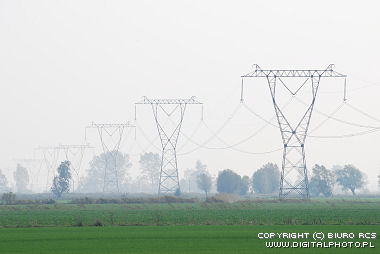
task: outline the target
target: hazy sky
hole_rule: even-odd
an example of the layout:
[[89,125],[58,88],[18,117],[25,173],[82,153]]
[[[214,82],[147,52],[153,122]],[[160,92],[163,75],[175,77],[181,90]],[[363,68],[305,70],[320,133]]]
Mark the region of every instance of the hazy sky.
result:
[[[122,122],[134,119],[133,104],[144,96],[160,98],[188,98],[194,95],[204,103],[204,122],[216,132],[236,109],[236,114],[217,135],[230,145],[243,140],[267,124],[239,104],[241,75],[250,72],[253,64],[257,62],[263,69],[278,68],[322,69],[334,62],[337,71],[348,75],[348,103],[380,119],[380,79],[378,75],[380,54],[380,1],[151,1],[0,1],[0,114],[2,121],[0,129],[0,169],[11,179],[16,159],[33,157],[37,146],[53,146],[59,144],[82,144],[84,137],[84,126],[90,122]],[[193,141],[203,143],[212,136],[203,123],[197,130],[200,119],[200,108],[189,106],[184,123],[183,135],[179,141],[179,157],[180,175],[198,159],[202,160],[213,174],[224,168],[231,168],[242,174],[250,175],[264,163],[271,161],[281,164],[281,151],[264,155],[255,155],[243,152],[260,152],[273,150],[282,146],[279,131],[269,125],[253,138],[230,149],[198,149],[191,153],[197,146],[186,138],[191,136]],[[308,168],[317,163],[330,167],[336,164],[353,163],[367,174],[370,190],[376,190],[376,177],[380,172],[380,158],[379,153],[380,131],[371,134],[342,139],[310,138],[306,141]],[[315,109],[328,115],[338,108],[335,117],[349,122],[372,126],[380,126],[380,122],[363,115],[346,105],[341,105],[343,97],[343,80],[322,81]],[[275,115],[265,80],[247,80],[245,94],[246,104],[269,121]],[[330,120],[315,111],[311,124],[311,130],[323,123],[314,134],[319,136],[340,135],[369,130]],[[131,138],[123,144],[125,151],[133,152],[131,175],[138,175],[138,154],[144,149],[157,152],[138,130],[136,142]],[[138,106],[138,123],[149,140],[154,140],[156,146],[160,145],[149,106]],[[226,147],[217,137],[206,144],[209,148]],[[295,98],[291,103],[302,106]]]

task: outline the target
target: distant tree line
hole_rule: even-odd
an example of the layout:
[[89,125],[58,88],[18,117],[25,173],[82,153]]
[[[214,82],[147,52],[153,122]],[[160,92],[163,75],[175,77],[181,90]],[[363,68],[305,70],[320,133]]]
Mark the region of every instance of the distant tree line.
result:
[[[244,175],[242,176],[230,169],[220,170],[217,176],[211,175],[207,169],[208,166],[197,160],[193,169],[185,170],[184,178],[180,180],[181,190],[177,190],[176,195],[180,195],[185,192],[203,192],[206,197],[212,192],[226,193],[238,195],[257,194],[275,194],[279,191],[280,177],[281,173],[279,167],[273,163],[267,163],[260,168],[253,172],[251,176]],[[117,171],[121,188],[121,192],[127,192],[128,187],[136,192],[144,192],[157,193],[159,181],[161,161],[160,155],[156,153],[145,153],[140,155],[139,163],[141,172],[139,176],[133,181],[127,177],[127,171],[132,165],[130,161],[129,155],[119,152],[115,154],[105,153],[93,157],[89,164],[88,172],[86,177],[82,178],[77,190],[78,192],[91,193],[99,193],[103,191],[104,177],[105,170],[111,171]],[[350,191],[352,195],[356,195],[357,190],[363,188],[366,183],[365,175],[357,168],[354,165],[348,164],[344,166],[334,166],[331,170],[322,165],[316,164],[309,171],[309,190],[312,197],[329,197],[340,188],[344,191]],[[51,192],[58,198],[62,197],[63,193],[69,192],[70,188],[71,174],[70,161],[64,161],[59,166],[50,188]],[[25,193],[29,192],[28,188],[29,180],[28,170],[23,166],[18,164],[13,174],[15,181],[16,192],[21,193]],[[6,176],[0,171],[0,193],[7,193],[11,191]],[[112,159],[116,160],[112,168],[107,162]],[[380,174],[378,177],[378,184],[380,189]]]
[[[246,195],[248,192],[260,194],[273,194],[279,192],[280,176],[280,171],[277,165],[272,163],[267,163],[253,173],[252,178],[245,176],[242,177],[234,171],[227,169],[219,172],[216,183],[218,192],[242,195]],[[311,171],[311,177],[309,177],[309,189],[311,196],[317,197],[321,196],[328,197],[332,196],[335,185],[338,185],[343,191],[348,190],[354,195],[356,195],[356,190],[363,188],[366,183],[364,174],[356,167],[350,164],[341,167],[337,167],[333,170],[329,170],[325,166],[316,164]],[[379,177],[379,187],[380,185],[380,175]]]

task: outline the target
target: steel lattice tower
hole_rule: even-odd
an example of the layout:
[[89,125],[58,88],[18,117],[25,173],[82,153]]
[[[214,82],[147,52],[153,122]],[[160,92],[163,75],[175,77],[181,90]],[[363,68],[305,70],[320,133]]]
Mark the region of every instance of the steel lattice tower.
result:
[[[111,124],[107,123],[103,124],[93,122],[84,129],[93,128],[97,129],[100,140],[105,157],[105,161],[103,183],[103,192],[113,193],[115,192],[119,192],[119,176],[117,168],[117,159],[121,143],[125,129],[130,128],[135,128],[135,126],[130,124],[129,122],[125,123],[117,124]],[[116,141],[113,145],[108,143],[105,139],[105,136],[112,137],[116,135],[117,137]],[[111,156],[111,160],[108,160],[107,153]],[[87,135],[85,131],[85,141]]]
[[[83,145],[63,145],[61,144],[57,146],[45,147],[40,147],[36,148],[43,151],[43,158],[45,162],[48,172],[46,186],[46,191],[48,190],[50,178],[50,174],[51,172],[54,176],[54,172],[58,166],[58,162],[60,155],[60,151],[63,151],[65,156],[65,160],[70,161],[71,165],[70,167],[76,175],[77,179],[72,178],[73,188],[73,193],[75,189],[75,181],[77,181],[77,188],[79,185],[79,175],[80,171],[85,150],[92,147],[87,144]],[[77,163],[73,162],[76,156],[78,159]]]
[[[283,146],[283,154],[279,195],[280,199],[286,198],[289,194],[295,194],[307,199],[309,198],[309,187],[305,154],[305,143],[310,122],[321,78],[325,78],[346,77],[346,75],[337,72],[333,70],[333,65],[329,65],[326,69],[322,70],[263,70],[257,65],[255,65],[256,69],[252,72],[242,76],[242,79],[247,78],[266,78],[268,83],[278,123],[282,138]],[[276,92],[277,85],[283,85],[294,97],[308,82],[309,80],[311,84],[312,99],[305,112],[299,121],[294,124],[290,122],[278,105],[278,100]],[[299,87],[296,91],[290,90],[283,80],[281,80],[287,78],[304,78],[306,79]],[[290,175],[294,176],[293,172],[297,175],[296,179]],[[242,84],[242,96],[243,94],[243,82]],[[243,96],[240,100],[243,101]]]
[[[63,150],[67,161],[70,161],[71,165],[70,168],[73,169],[77,179],[75,181],[73,176],[73,179],[72,177],[73,188],[73,192],[75,192],[75,182],[76,184],[76,188],[78,188],[80,183],[80,178],[79,176],[85,151],[86,149],[93,148],[87,144],[83,144],[85,145],[60,145],[56,148]],[[75,160],[76,157],[76,162]]]
[[45,187],[45,191],[48,192],[49,190],[50,183],[53,179],[51,175],[52,173],[54,176],[54,172],[57,167],[58,157],[59,159],[59,151],[61,150],[56,147],[41,147],[41,146],[35,149],[42,151],[43,159],[44,162],[47,170],[46,183]]
[[[173,193],[178,189],[180,189],[178,173],[178,168],[176,150],[177,143],[183,121],[185,111],[188,104],[203,104],[195,100],[194,96],[189,99],[149,99],[144,96],[142,101],[135,104],[149,104],[152,108],[159,136],[161,141],[162,149],[161,165],[158,194],[158,198],[163,193]],[[174,130],[165,129],[164,123],[160,117],[160,112],[165,114],[167,117],[171,117],[176,111],[179,111],[179,118],[175,123]],[[175,108],[168,109],[167,105],[173,105]]]

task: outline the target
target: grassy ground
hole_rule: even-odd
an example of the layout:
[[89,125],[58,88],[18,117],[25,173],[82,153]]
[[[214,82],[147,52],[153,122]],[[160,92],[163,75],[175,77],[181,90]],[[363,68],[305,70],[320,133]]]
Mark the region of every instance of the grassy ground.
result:
[[323,225],[261,226],[146,226],[140,227],[136,226],[122,227],[64,227],[42,228],[0,228],[0,253],[60,253],[64,254],[73,253],[346,253],[379,253],[380,240],[371,240],[375,248],[358,249],[354,248],[326,249],[307,248],[301,249],[270,249],[265,247],[265,240],[258,239],[257,235],[261,232],[330,232],[352,232],[356,234],[360,232],[375,232],[380,235],[380,226],[376,225]]
[[86,205],[66,204],[44,205],[0,205],[0,227],[29,227],[52,226],[90,226],[96,224],[100,224],[104,226],[129,225],[310,225],[319,224],[334,225],[338,224],[359,225],[380,224],[380,200],[376,199],[346,200],[336,199],[332,200],[314,200],[310,202],[299,201],[295,202],[262,201],[247,201],[230,204],[222,203],[167,204],[96,204]]

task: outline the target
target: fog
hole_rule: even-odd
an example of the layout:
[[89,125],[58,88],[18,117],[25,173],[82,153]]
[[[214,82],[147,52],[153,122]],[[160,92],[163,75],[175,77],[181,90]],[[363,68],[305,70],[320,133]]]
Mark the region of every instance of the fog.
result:
[[[187,169],[194,168],[197,160],[207,165],[208,171],[214,176],[222,169],[230,168],[242,175],[252,176],[253,172],[269,161],[281,165],[282,156],[280,131],[265,121],[277,124],[266,79],[248,79],[244,81],[244,106],[240,102],[241,76],[252,71],[252,64],[259,64],[262,69],[324,69],[331,63],[335,64],[335,70],[347,76],[347,102],[343,103],[344,79],[322,79],[310,127],[310,136],[306,141],[306,156],[309,169],[317,162],[331,169],[335,165],[353,164],[367,175],[367,190],[377,192],[377,177],[380,173],[380,161],[379,152],[380,132],[349,136],[370,129],[358,125],[380,127],[380,117],[380,79],[378,75],[380,54],[380,21],[378,1],[319,1],[315,5],[305,1],[53,1],[0,1],[0,114],[2,121],[0,128],[0,168],[7,177],[11,186],[15,186],[13,175],[18,162],[26,166],[25,159],[38,159],[40,164],[33,166],[32,180],[40,183],[34,190],[42,191],[45,185],[47,170],[40,147],[54,147],[60,144],[78,145],[88,142],[93,148],[87,150],[83,158],[80,175],[86,175],[92,157],[103,152],[96,129],[88,129],[85,136],[85,127],[92,121],[99,123],[124,123],[129,121],[137,126],[126,131],[120,147],[121,151],[129,154],[132,165],[127,170],[128,177],[133,180],[140,175],[139,155],[144,152],[160,153],[161,146],[153,116],[152,108],[148,105],[138,105],[135,122],[135,104],[145,96],[149,98],[189,98],[194,95],[203,105],[203,123],[201,106],[188,105],[177,146],[179,171],[181,179]],[[296,119],[297,113],[308,99],[302,96],[291,100],[287,113]],[[65,159],[63,152],[57,155],[57,163]],[[325,117],[334,113],[335,118],[346,121],[336,121]],[[290,98],[283,97],[281,103],[286,104]],[[341,135],[349,135],[341,138],[328,138]],[[37,181],[36,171],[43,180]]]

